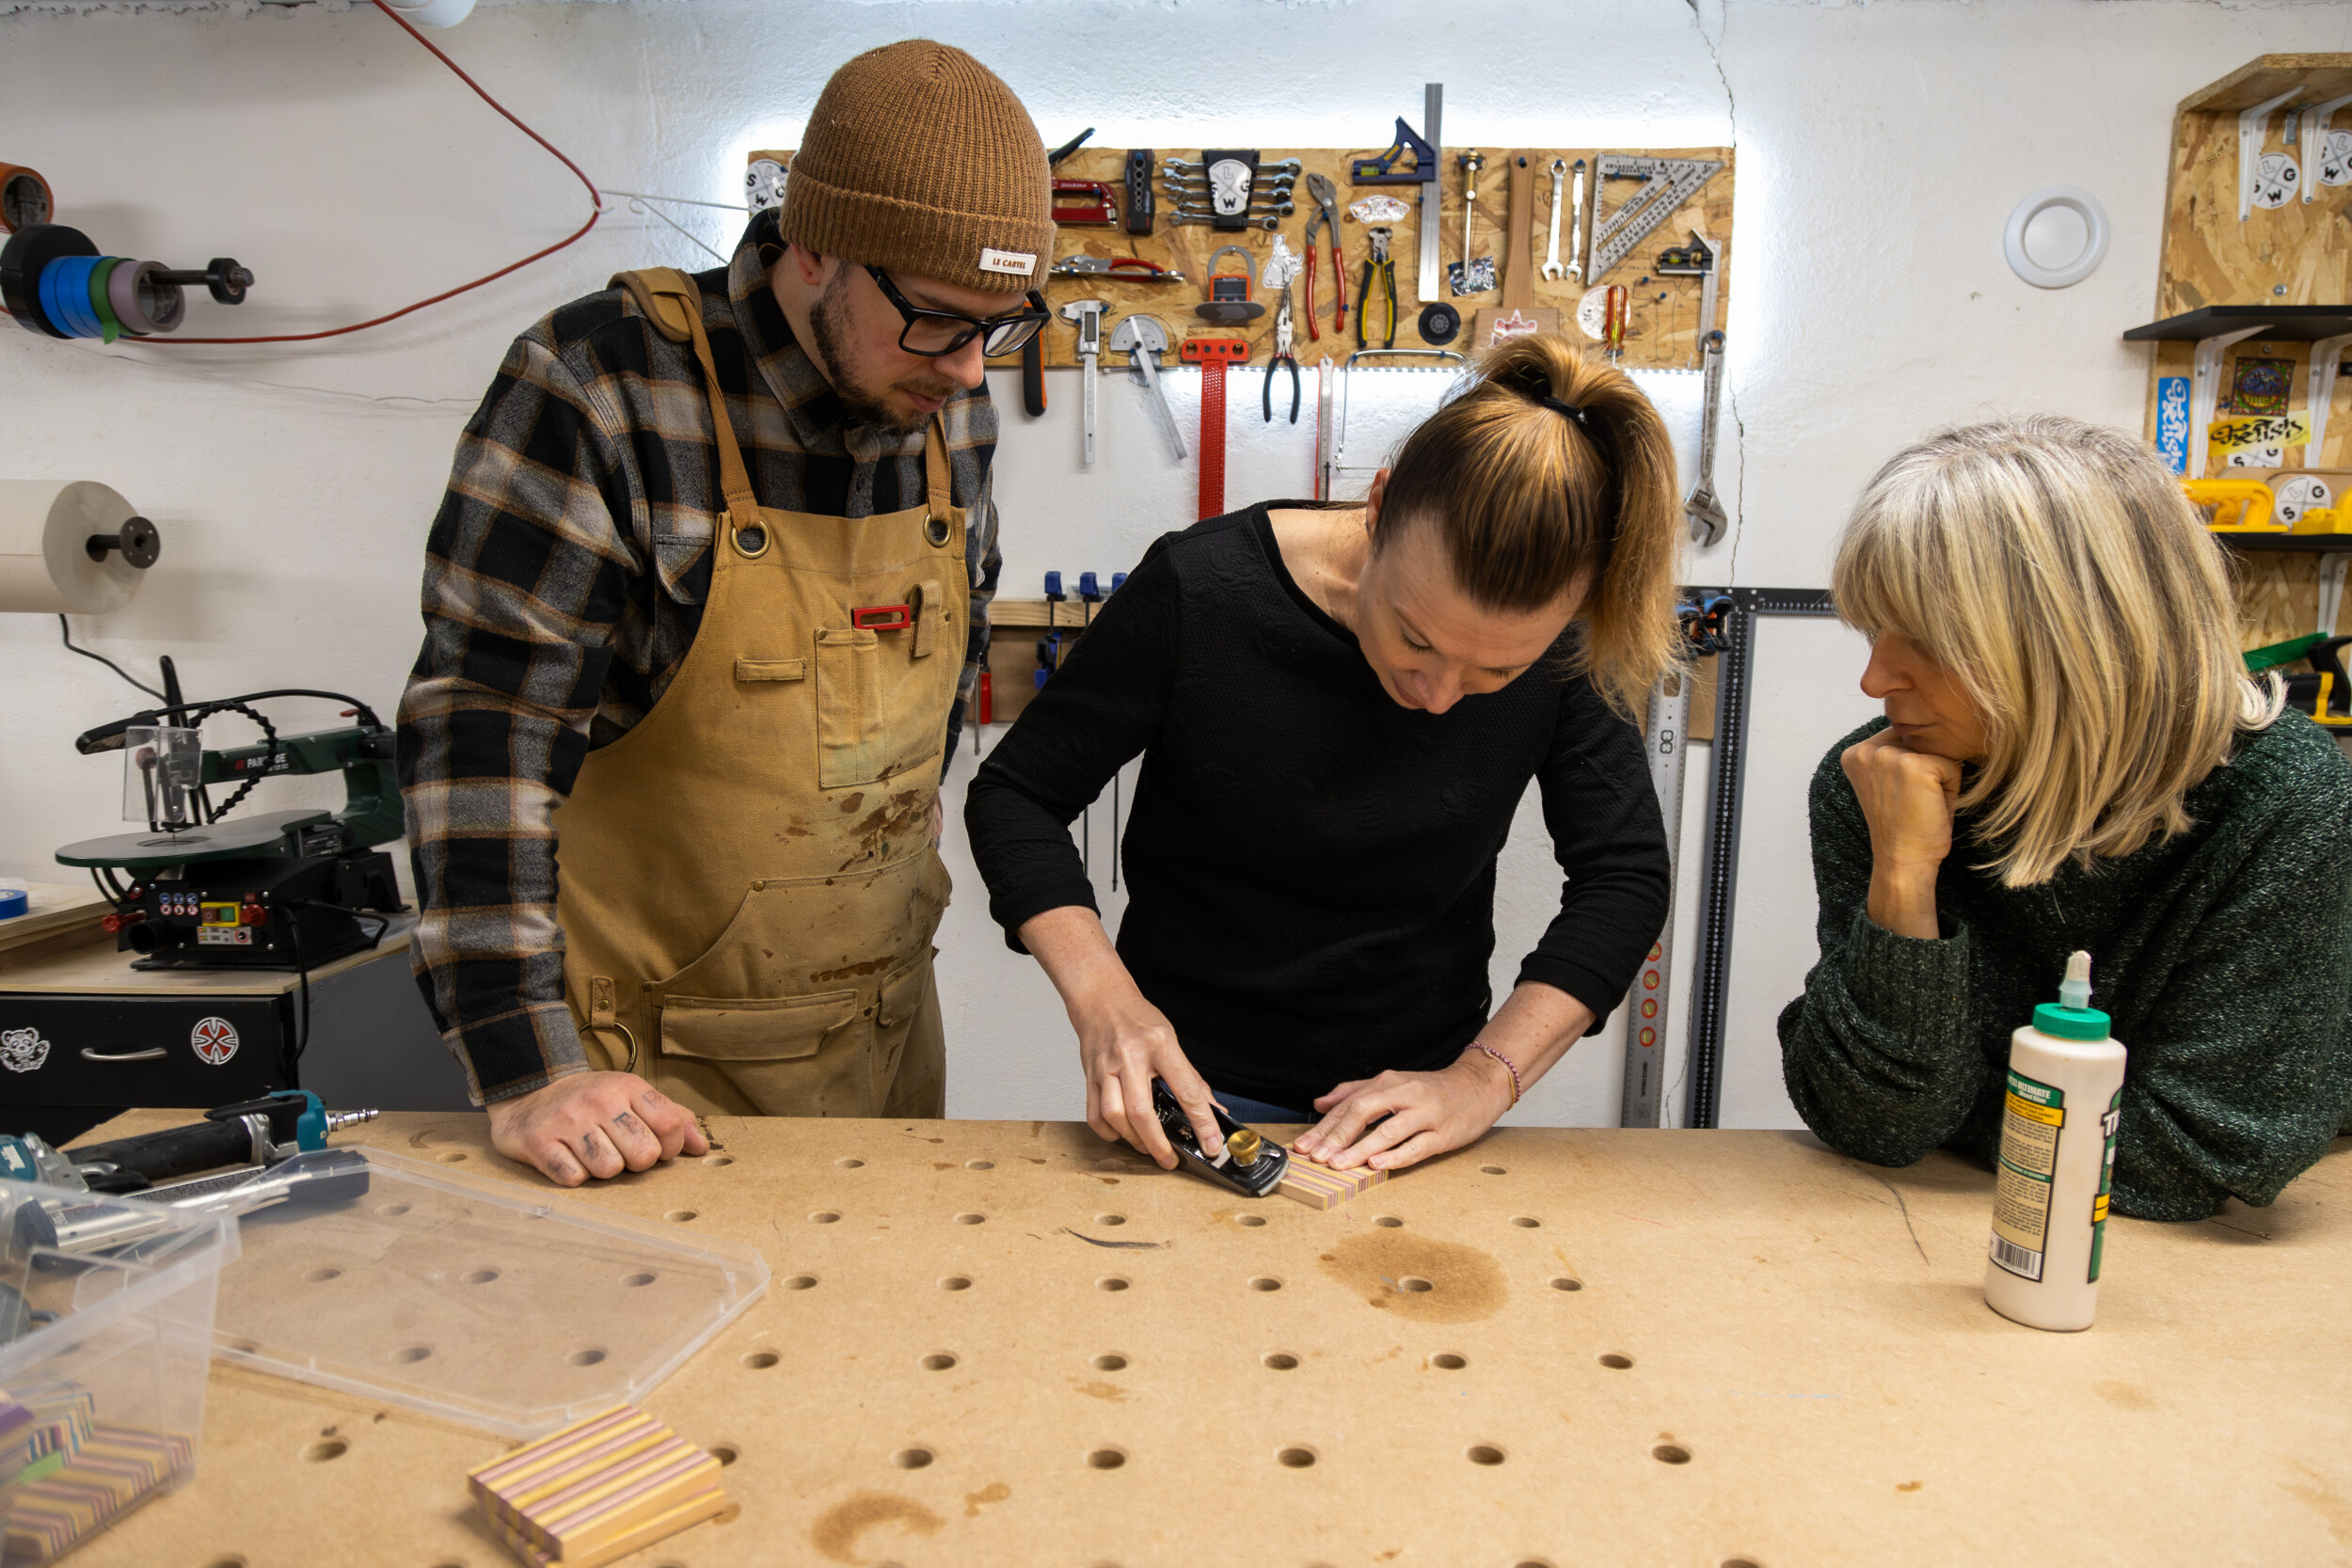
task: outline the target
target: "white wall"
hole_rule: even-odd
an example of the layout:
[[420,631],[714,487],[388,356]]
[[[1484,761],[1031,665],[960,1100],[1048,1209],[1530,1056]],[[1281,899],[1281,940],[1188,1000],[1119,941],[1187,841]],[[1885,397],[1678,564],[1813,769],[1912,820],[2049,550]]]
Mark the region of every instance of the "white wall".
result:
[[[1020,90],[1049,141],[1094,124],[1100,145],[1359,144],[1420,113],[1422,82],[1444,80],[1452,144],[1739,145],[1728,449],[1719,476],[1739,523],[1692,579],[1818,586],[1839,514],[1880,459],[1932,425],[1996,411],[2051,407],[2138,429],[2146,361],[2117,336],[2150,314],[2171,105],[2259,52],[2352,49],[2352,11],[2340,5],[2232,6],[2164,0],[1891,0],[1837,7],[1741,0],[1515,0],[1451,10],[1396,0],[1338,5],[1092,0],[882,5],[700,0],[671,4],[492,5],[438,40],[509,105],[610,186],[733,200],[748,147],[789,144],[826,74],[859,48],[922,32],[971,48]],[[708,259],[654,220],[619,212],[561,256],[382,330],[310,347],[106,349],[0,333],[0,475],[104,479],[165,527],[168,553],[137,604],[76,630],[145,673],[168,651],[196,693],[297,683],[353,690],[389,712],[415,647],[418,558],[454,437],[516,329],[623,266]],[[308,331],[409,302],[561,238],[584,213],[580,187],[373,10],[268,7],[137,15],[29,8],[0,18],[1,156],[42,169],[72,221],[111,252],[184,261],[234,253],[260,276],[251,302],[234,312],[199,304],[197,330]],[[1761,641],[1723,1118],[1727,1125],[1790,1125],[1771,1023],[1814,956],[1803,784],[1828,740],[1866,715],[1853,639],[1820,623],[1772,622]],[[1075,466],[1074,388],[1058,376],[1052,416],[1030,424],[1006,388],[1007,592],[1025,594],[1045,569],[1123,568],[1154,534],[1189,520],[1191,489],[1121,380],[1104,381],[1105,463],[1092,475]],[[75,756],[71,736],[143,702],[101,668],[59,650],[53,619],[0,617],[0,873],[42,875],[57,844],[115,830],[116,763]],[[959,1115],[1072,1116],[1081,1102],[1066,1029],[1049,989],[989,927],[967,860],[944,940]],[[2007,273],[1998,231],[2017,198],[2059,181],[2097,193],[2114,223],[2106,263],[2075,290],[2044,294]],[[1236,399],[1232,497],[1306,491],[1311,436],[1257,427],[1254,372]],[[1614,1034],[1582,1045],[1521,1117],[1613,1123],[1617,1096]],[[1502,977],[1547,914],[1553,872],[1523,818],[1503,879]],[[735,232],[725,214],[681,207],[680,221],[723,251]],[[280,723],[327,716],[287,703]]]

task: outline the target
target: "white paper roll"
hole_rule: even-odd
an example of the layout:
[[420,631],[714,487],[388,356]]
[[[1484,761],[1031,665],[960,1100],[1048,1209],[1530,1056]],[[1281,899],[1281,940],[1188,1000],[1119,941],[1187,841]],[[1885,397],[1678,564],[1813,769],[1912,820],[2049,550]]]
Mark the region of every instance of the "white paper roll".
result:
[[146,572],[124,562],[120,550],[108,551],[103,561],[91,558],[86,545],[91,534],[114,536],[136,512],[123,497],[106,485],[89,481],[67,482],[0,480],[0,611],[101,613],[120,609],[133,598]]

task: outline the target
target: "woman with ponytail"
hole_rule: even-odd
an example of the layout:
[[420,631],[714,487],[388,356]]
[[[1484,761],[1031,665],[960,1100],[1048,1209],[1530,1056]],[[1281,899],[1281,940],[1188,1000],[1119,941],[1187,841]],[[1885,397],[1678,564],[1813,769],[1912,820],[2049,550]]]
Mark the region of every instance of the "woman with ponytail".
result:
[[[1152,1080],[1165,1080],[1208,1151],[1220,1147],[1211,1099],[1242,1120],[1316,1123],[1294,1147],[1333,1167],[1397,1168],[1475,1140],[1619,1002],[1666,918],[1671,892],[1663,832],[1636,722],[1652,687],[1677,658],[1676,567],[1680,518],[1670,442],[1656,411],[1625,375],[1549,334],[1494,349],[1453,399],[1411,435],[1359,504],[1266,501],[1160,539],[977,772],[965,809],[975,854],[1010,946],[1035,954],[1061,995],[1079,1040],[1091,1126],[1172,1167],[1175,1158],[1152,1109]],[[1566,879],[1559,910],[1502,1007],[1489,1016],[1496,860],[1531,780]],[[1114,948],[1067,828],[1125,762],[1144,757],[1123,847],[1132,897]]]

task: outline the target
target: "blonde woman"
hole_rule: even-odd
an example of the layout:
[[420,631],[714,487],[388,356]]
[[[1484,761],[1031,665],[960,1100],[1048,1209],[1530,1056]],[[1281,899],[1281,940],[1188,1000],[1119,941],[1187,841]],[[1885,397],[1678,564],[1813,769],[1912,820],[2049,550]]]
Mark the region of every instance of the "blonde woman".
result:
[[[1361,504],[1264,501],[1159,540],[975,776],[965,819],[996,919],[1054,981],[1077,1035],[1090,1124],[1173,1166],[1150,1088],[1163,1078],[1209,1151],[1220,1147],[1211,1094],[1241,1121],[1315,1122],[1296,1148],[1338,1167],[1396,1168],[1472,1141],[1620,1001],[1665,918],[1670,892],[1662,830],[1633,715],[1676,653],[1675,568],[1680,522],[1670,444],[1656,411],[1624,374],[1547,334],[1518,339],[1486,357],[1469,386],[1411,435]],[[1532,780],[1567,879],[1557,916],[1489,1017],[1496,858]],[[1068,825],[1137,753],[1144,759],[1123,845],[1131,897],[1115,948],[1103,927]]]
[[2265,1205],[2326,1149],[2352,1098],[2352,768],[2327,735],[2245,675],[2232,594],[2219,551],[2158,459],[2137,440],[2069,419],[2044,415],[1950,431],[1898,454],[1868,485],[1841,541],[1832,581],[1840,617],[1873,640],[1862,687],[1886,712],[1834,747],[1814,778],[1810,801],[1821,958],[1779,1022],[1788,1091],[1808,1126],[1837,1149],[1882,1165],[1909,1164],[1937,1147],[1996,1155],[2009,1035],[2056,992],[2069,952],[2091,952],[2095,998],[2130,1051],[2114,1174],[2113,1207],[2141,1218],[2202,1219],[2232,1196]]

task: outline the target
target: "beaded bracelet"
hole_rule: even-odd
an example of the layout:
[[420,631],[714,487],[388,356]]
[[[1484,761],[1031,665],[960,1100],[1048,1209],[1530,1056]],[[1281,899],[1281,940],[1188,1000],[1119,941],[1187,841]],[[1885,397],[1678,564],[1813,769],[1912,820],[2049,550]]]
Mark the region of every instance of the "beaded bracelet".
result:
[[1472,1041],[1471,1048],[1484,1053],[1504,1067],[1510,1075],[1514,1087],[1511,1104],[1515,1107],[1523,1092],[1521,1078],[1518,1069],[1507,1056],[1480,1041]]

